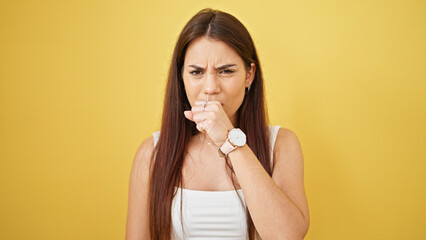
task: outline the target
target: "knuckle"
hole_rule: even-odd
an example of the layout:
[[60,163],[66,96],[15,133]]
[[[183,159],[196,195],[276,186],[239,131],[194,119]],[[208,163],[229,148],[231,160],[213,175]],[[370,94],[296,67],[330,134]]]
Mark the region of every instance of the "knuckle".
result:
[[199,114],[194,114],[193,116],[193,120],[196,122],[198,122],[200,118]]

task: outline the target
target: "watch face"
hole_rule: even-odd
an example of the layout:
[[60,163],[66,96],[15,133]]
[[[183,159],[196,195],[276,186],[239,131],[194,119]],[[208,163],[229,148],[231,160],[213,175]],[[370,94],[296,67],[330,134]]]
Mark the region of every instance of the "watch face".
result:
[[239,146],[239,147],[243,146],[246,142],[246,136],[240,129],[236,128],[233,128],[229,133],[229,137],[231,142],[235,145]]

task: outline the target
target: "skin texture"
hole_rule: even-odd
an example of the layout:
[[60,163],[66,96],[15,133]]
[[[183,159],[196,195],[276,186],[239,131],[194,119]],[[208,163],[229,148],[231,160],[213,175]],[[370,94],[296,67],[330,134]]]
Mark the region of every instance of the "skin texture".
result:
[[[242,60],[232,48],[222,42],[203,37],[192,42],[186,51],[183,73],[183,78],[186,92],[192,108],[183,113],[188,120],[195,122],[200,133],[193,138],[188,146],[188,154],[184,161],[182,172],[184,183],[184,188],[206,191],[220,191],[233,189],[223,158],[217,157],[217,148],[223,144],[227,137],[228,131],[235,127],[236,113],[245,96],[244,91],[252,82],[256,67],[252,63],[249,69],[245,68]],[[268,175],[251,150],[247,145],[237,148],[228,155],[235,172],[237,186],[242,189],[246,202],[256,228],[262,239],[303,239],[309,228],[310,220],[308,206],[304,189],[303,170],[303,157],[300,143],[295,133],[285,128],[280,128],[273,151],[274,163],[272,178]],[[152,136],[141,144],[135,156],[130,178],[128,219],[127,224],[126,239],[149,239],[148,196],[149,171],[150,155],[154,148]],[[226,64],[234,64],[234,66],[221,69],[216,69]],[[204,144],[202,139],[206,140],[212,144]],[[207,105],[205,99],[209,99]]]

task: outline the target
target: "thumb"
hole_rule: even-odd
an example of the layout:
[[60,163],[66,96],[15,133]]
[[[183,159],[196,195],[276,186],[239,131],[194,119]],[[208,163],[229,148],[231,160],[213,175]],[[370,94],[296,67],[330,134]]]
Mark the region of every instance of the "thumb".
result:
[[192,121],[193,121],[193,115],[192,111],[184,111],[184,114],[186,118]]

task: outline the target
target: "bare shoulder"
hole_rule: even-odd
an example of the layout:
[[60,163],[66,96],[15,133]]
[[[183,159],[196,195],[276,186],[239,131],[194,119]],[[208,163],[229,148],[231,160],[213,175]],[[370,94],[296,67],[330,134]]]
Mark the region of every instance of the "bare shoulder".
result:
[[283,187],[297,183],[297,185],[303,184],[303,174],[304,170],[303,161],[303,157],[301,145],[299,139],[294,131],[286,128],[280,128],[278,132],[273,153],[274,159],[274,166],[272,175],[274,179],[277,183]]
[[298,137],[295,132],[287,128],[283,128],[281,127],[278,132],[274,148],[274,158],[277,162],[277,164],[280,160],[295,161],[301,161],[302,159],[302,151],[300,142]]
[[129,188],[128,210],[126,230],[126,239],[150,239],[149,228],[149,207],[148,203],[149,193],[150,165],[154,148],[154,142],[152,136],[142,142],[138,148],[134,157],[134,160],[130,175]]
[[[144,140],[139,146],[135,154],[134,159],[132,170],[133,173],[141,173],[141,171],[145,171],[149,169],[150,169],[151,160],[152,158],[152,154],[154,150],[154,141],[153,136],[150,136],[150,137]],[[138,175],[140,174],[135,174]]]
[[139,146],[136,153],[136,157],[143,157],[148,154],[148,155],[152,154],[152,153],[154,149],[154,140],[153,136],[149,136],[151,137],[146,138]]

